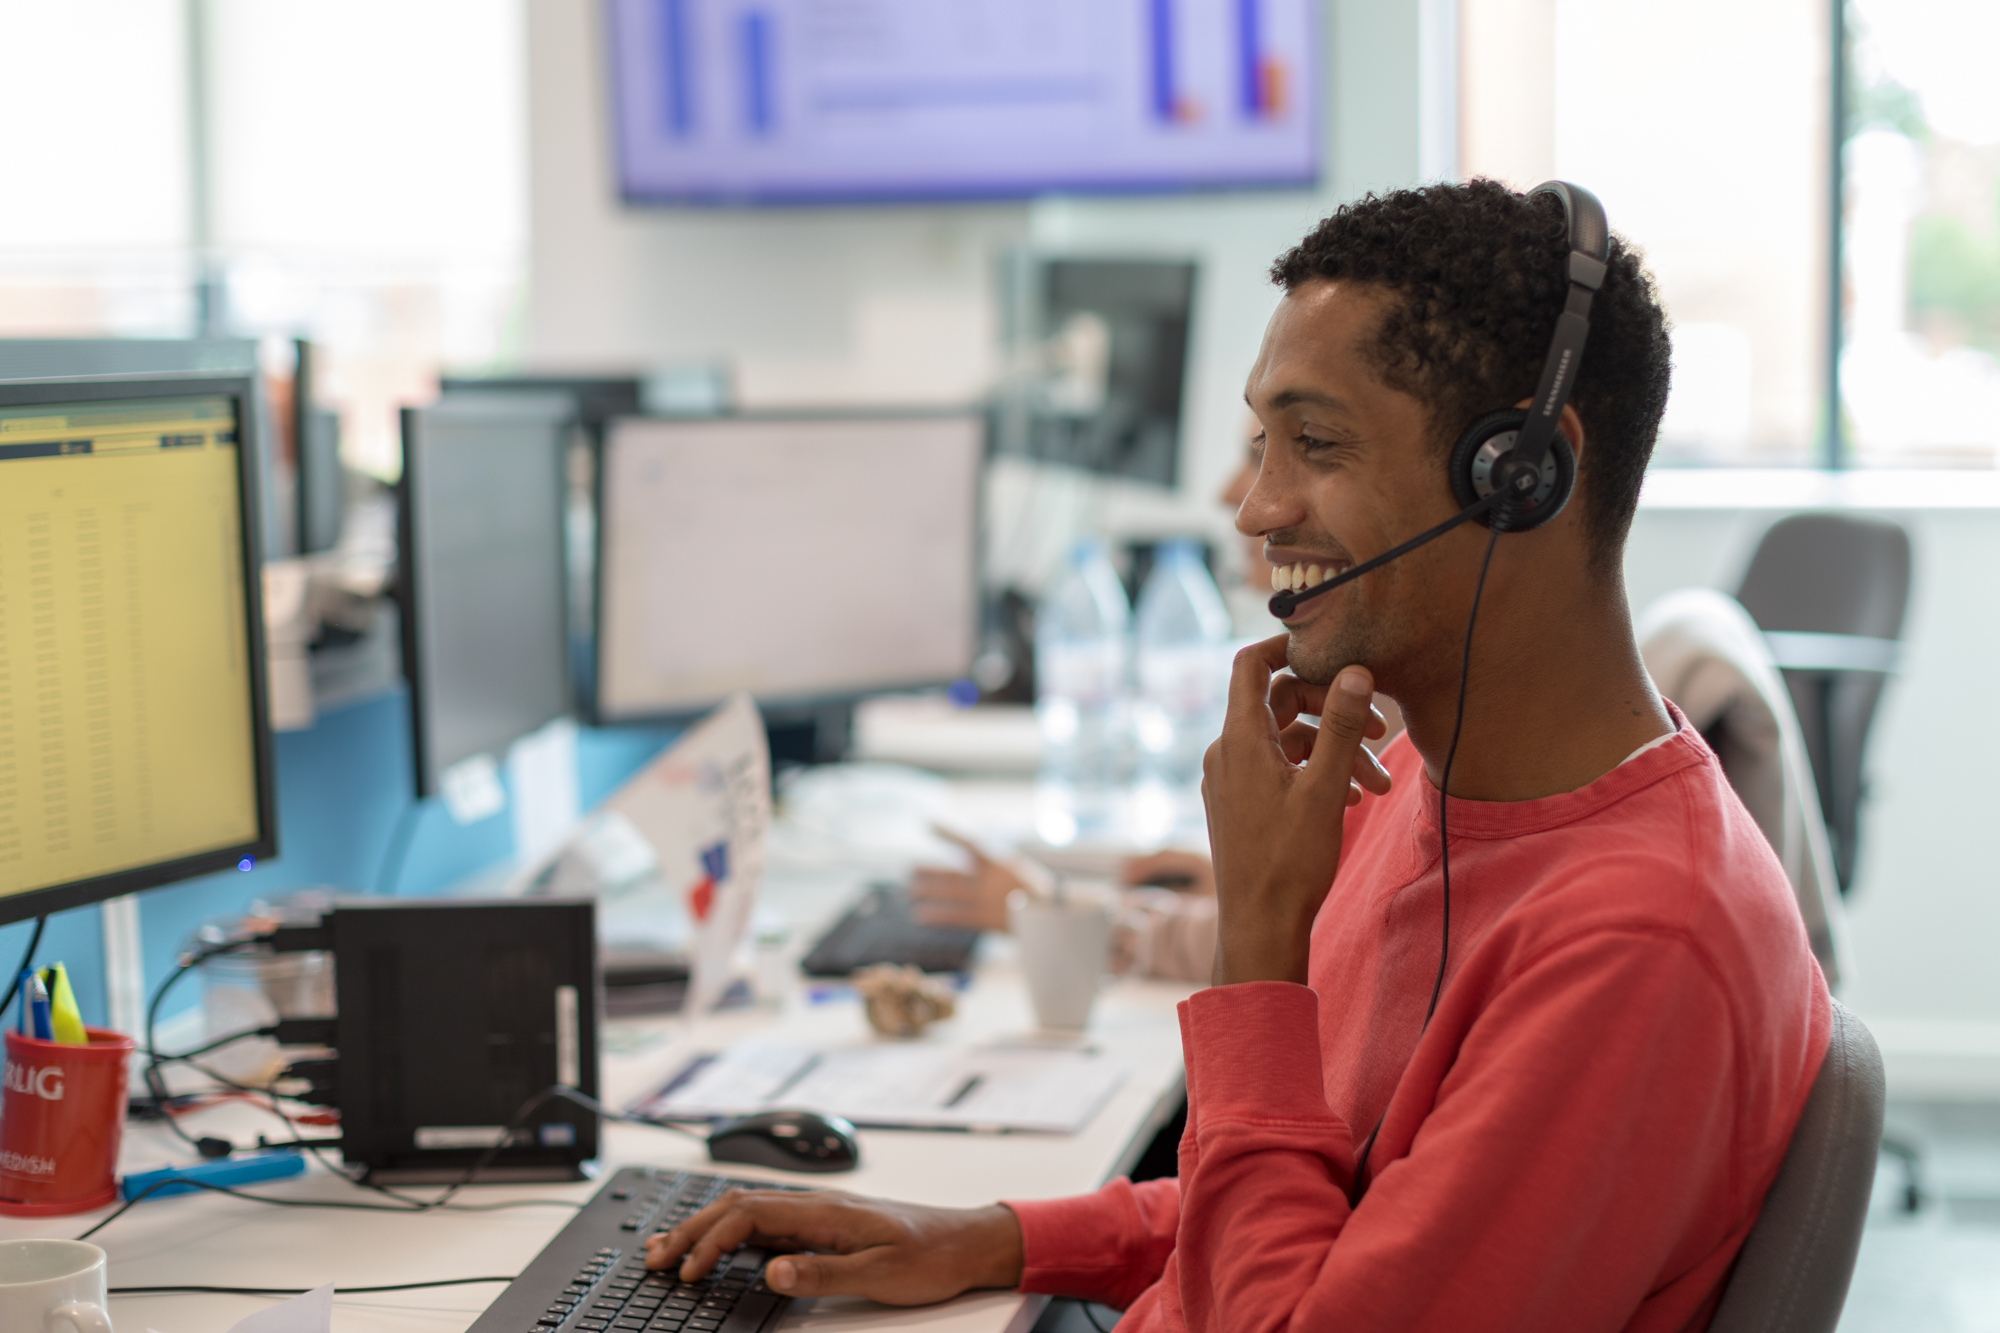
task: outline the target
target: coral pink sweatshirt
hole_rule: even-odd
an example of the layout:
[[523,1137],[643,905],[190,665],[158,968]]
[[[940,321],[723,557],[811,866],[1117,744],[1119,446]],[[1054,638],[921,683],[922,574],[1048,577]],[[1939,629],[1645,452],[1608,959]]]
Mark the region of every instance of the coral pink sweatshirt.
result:
[[[1429,1030],[1419,1031],[1437,968],[1441,904],[1435,792],[1406,738],[1384,753],[1395,788],[1347,812],[1341,867],[1312,931],[1309,987],[1270,981],[1210,988],[1180,1006],[1190,1107],[1178,1181],[1114,1182],[1092,1196],[1014,1203],[1026,1241],[1022,1290],[1085,1297],[1128,1310],[1120,1330],[1450,1330],[1700,1330],[1775,1173],[1828,1043],[1831,1007],[1783,871],[1702,740],[1675,710],[1679,732],[1576,792],[1512,804],[1453,800],[1451,952],[1445,986]],[[1347,1203],[1359,1146],[1382,1117],[1360,1207]]]

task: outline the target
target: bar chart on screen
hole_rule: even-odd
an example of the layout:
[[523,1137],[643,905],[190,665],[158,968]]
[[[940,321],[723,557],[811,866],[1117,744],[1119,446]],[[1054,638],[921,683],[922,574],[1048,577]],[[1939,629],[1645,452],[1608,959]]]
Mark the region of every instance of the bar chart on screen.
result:
[[610,0],[614,110],[622,188],[628,201],[782,203],[886,198],[1019,197],[1054,190],[1162,190],[1255,185],[1304,186],[1316,179],[1314,6],[1303,0],[958,0]]

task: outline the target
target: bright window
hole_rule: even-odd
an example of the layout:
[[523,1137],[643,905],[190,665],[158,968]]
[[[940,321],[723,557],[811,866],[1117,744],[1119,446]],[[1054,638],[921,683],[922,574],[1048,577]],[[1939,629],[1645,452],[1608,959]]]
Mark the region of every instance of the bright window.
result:
[[0,321],[0,336],[180,333],[192,314],[186,243],[189,221],[182,0],[93,0],[86,4],[0,0],[0,51],[7,52],[4,97],[0,97]]
[[185,336],[196,330],[189,19],[200,16],[208,113],[207,254],[223,294],[221,334],[311,338],[323,348],[321,388],[342,408],[349,459],[382,474],[397,467],[394,406],[428,397],[436,367],[500,360],[518,326],[527,234],[525,8],[520,0],[348,0],[336,6],[297,0],[0,0],[0,49],[8,52],[6,97],[0,100],[0,174],[8,204],[0,213],[0,336],[128,335]]
[[1862,464],[1991,467],[2000,448],[2000,88],[1993,76],[1993,54],[2000,49],[2000,7],[1991,0],[1852,0],[1849,10],[1850,62],[1845,178],[1842,398],[1855,459]]
[[1657,455],[1666,464],[1802,464],[1814,460],[1823,431],[1830,66],[1827,7],[1821,0],[1465,0],[1462,9],[1461,170],[1525,188],[1549,176],[1573,180],[1600,195],[1613,228],[1643,249],[1675,325],[1675,383]]

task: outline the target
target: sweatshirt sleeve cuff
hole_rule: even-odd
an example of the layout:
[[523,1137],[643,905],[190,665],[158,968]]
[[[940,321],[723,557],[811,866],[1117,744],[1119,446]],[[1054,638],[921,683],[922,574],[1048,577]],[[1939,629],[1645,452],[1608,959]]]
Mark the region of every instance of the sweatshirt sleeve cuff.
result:
[[1126,1268],[1126,1257],[1115,1241],[1126,1230],[1123,1201],[1116,1194],[1121,1181],[1089,1194],[1045,1200],[1001,1201],[1016,1215],[1023,1235],[1023,1270],[1019,1290],[1025,1293],[1065,1294],[1096,1289]]
[[1318,997],[1309,987],[1285,982],[1253,982],[1207,988],[1179,1005],[1190,1098],[1204,1122],[1239,1117],[1324,1120],[1334,1118],[1325,1101],[1318,1023]]

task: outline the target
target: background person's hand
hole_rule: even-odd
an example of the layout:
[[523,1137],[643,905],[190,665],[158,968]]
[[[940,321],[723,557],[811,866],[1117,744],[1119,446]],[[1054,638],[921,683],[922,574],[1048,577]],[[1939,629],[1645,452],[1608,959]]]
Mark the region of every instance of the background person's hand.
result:
[[965,851],[972,862],[970,871],[931,865],[918,865],[912,870],[909,891],[913,917],[924,924],[1004,931],[1009,928],[1008,897],[1014,890],[1028,887],[1019,874],[1006,865],[987,856],[983,850],[969,840],[945,828],[934,825],[933,832]]
[[[1279,635],[1245,649],[1236,655],[1224,731],[1205,756],[1202,790],[1216,870],[1218,933],[1214,979],[1218,985],[1257,980],[1304,981],[1312,922],[1333,881],[1341,852],[1344,809],[1362,799],[1364,792],[1387,793],[1391,778],[1361,742],[1387,729],[1371,706],[1374,679],[1365,666],[1344,667],[1331,686],[1312,685],[1278,669],[1285,665],[1287,636]],[[1303,717],[1319,712],[1317,728]]]
[[1207,855],[1198,852],[1170,849],[1130,858],[1120,868],[1120,882],[1127,887],[1159,887],[1192,894],[1211,895],[1215,892],[1214,865]]
[[744,1244],[790,1251],[767,1262],[764,1278],[773,1291],[792,1296],[854,1295],[893,1305],[930,1304],[975,1288],[1018,1286],[1023,1266],[1021,1228],[1013,1212],[1001,1204],[977,1209],[947,1209],[862,1198],[837,1192],[731,1191],[667,1232],[651,1237],[646,1244],[646,1264],[655,1270],[679,1266],[681,1279],[693,1282],[708,1273],[719,1258]]

